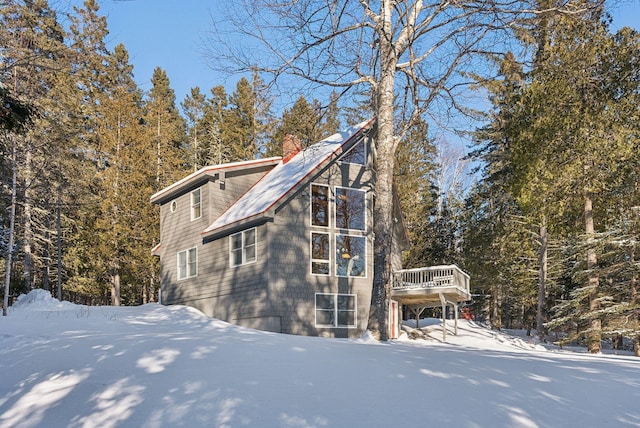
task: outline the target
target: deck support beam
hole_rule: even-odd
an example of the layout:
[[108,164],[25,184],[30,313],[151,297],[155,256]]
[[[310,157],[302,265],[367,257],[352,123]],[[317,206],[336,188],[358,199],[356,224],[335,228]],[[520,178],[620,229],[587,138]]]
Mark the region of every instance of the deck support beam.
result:
[[440,303],[441,301],[442,313],[442,322],[443,342],[447,341],[446,340],[446,308],[447,304],[445,297],[442,293],[439,293]]

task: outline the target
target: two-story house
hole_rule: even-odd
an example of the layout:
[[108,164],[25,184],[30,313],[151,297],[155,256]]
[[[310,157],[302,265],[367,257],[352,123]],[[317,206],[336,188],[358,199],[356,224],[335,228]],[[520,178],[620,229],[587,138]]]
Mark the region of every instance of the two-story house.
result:
[[[284,156],[205,167],[153,195],[150,201],[160,205],[161,231],[160,244],[152,251],[160,257],[162,303],[193,306],[210,316],[237,324],[270,331],[294,334],[345,337],[359,337],[366,329],[371,298],[373,271],[373,233],[374,175],[372,167],[372,131],[376,123],[372,120],[338,133],[303,150],[295,138],[288,137],[283,145]],[[396,263],[400,261],[399,248],[406,243],[403,222],[399,220]]]

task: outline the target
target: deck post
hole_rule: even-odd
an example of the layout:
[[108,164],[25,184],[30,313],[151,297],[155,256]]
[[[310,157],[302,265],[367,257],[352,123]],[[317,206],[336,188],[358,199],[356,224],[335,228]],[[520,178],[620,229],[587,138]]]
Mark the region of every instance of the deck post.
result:
[[458,333],[458,306],[460,306],[456,303],[454,303],[455,322],[455,333],[454,333],[457,337]]
[[439,297],[441,302],[442,308],[442,324],[443,338],[443,342],[447,341],[446,340],[446,301],[444,295],[441,293],[439,293]]

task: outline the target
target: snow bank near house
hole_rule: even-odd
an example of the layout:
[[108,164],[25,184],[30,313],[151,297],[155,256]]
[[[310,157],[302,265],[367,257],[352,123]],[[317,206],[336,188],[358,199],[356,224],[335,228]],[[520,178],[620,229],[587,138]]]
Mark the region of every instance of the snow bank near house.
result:
[[[368,426],[551,427],[562,426],[615,427],[640,425],[640,359],[626,356],[599,356],[544,349],[537,344],[463,320],[459,321],[459,336],[448,335],[444,344],[439,320],[425,320],[426,338],[379,343],[366,335],[356,340],[292,336],[263,332],[235,326],[205,316],[190,307],[150,304],[137,307],[91,307],[68,304],[36,291],[20,299],[8,316],[0,318],[0,428],[27,427],[245,427],[353,427]],[[453,332],[453,320],[446,327]]]

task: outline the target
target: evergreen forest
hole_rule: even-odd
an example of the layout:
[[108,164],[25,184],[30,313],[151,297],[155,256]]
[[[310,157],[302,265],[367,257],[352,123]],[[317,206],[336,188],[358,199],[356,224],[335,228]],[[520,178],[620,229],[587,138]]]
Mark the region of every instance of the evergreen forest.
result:
[[[473,301],[469,303],[476,317],[496,328],[528,329],[546,340],[581,343],[598,353],[604,339],[616,347],[632,346],[640,357],[640,97],[640,33],[627,27],[613,32],[604,7],[577,7],[574,13],[554,12],[552,0],[539,0],[540,12],[513,24],[507,49],[481,53],[494,67],[465,75],[478,95],[487,98],[486,109],[459,108],[479,126],[454,130],[468,142],[464,148],[432,136],[433,121],[428,114],[413,122],[396,149],[393,177],[412,244],[404,255],[404,268],[456,264],[471,276]],[[138,88],[126,46],[107,47],[108,23],[96,0],[86,0],[83,7],[61,12],[46,0],[0,0],[0,239],[3,309],[20,294],[35,288],[50,290],[55,297],[90,304],[135,305],[158,300],[158,261],[150,251],[159,242],[159,209],[149,202],[152,194],[204,166],[281,155],[281,141],[290,133],[308,145],[372,115],[376,100],[367,92],[335,92],[320,101],[311,94],[301,95],[282,111],[275,111],[271,87],[258,71],[240,76],[231,90],[222,85],[211,88],[193,87],[183,100],[177,100],[166,70],[155,68],[148,92]],[[583,6],[589,1],[566,2]]]

